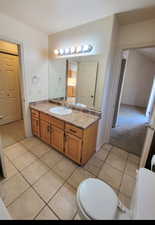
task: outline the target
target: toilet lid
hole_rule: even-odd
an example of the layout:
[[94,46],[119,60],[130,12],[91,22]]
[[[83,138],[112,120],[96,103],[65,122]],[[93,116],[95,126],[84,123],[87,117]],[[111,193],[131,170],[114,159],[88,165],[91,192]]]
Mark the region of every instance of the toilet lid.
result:
[[81,183],[78,189],[78,196],[80,203],[81,206],[85,213],[91,218],[95,220],[99,220],[114,219],[116,215],[118,203],[118,199],[117,196],[111,187],[102,181],[98,179],[93,178],[89,178]]

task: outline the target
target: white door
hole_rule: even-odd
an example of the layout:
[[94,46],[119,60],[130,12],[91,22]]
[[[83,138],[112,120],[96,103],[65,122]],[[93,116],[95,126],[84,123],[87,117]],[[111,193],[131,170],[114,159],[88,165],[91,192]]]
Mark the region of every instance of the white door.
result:
[[76,92],[76,102],[84,104],[88,106],[89,107],[93,107],[94,105],[95,93],[97,74],[97,68],[98,64],[97,62],[93,62],[89,61],[90,62],[80,62],[78,65],[77,85]]
[[19,79],[19,58],[20,57],[7,54],[0,53],[0,125],[1,125],[18,120],[21,120],[21,105],[20,98]]

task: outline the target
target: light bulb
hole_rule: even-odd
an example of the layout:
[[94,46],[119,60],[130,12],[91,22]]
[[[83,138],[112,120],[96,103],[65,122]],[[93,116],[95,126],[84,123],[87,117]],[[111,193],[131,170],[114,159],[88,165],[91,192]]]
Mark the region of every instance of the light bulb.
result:
[[62,56],[64,54],[64,50],[62,49],[59,50],[59,51]]
[[72,55],[74,52],[75,54],[75,47],[71,47],[70,51]]
[[71,49],[67,48],[65,50],[65,54],[69,54],[70,50]]
[[87,52],[89,49],[89,45],[84,45],[83,50],[85,52]]
[[79,46],[76,48],[76,52],[79,53],[82,51],[82,46]]
[[58,55],[59,54],[59,50],[57,49],[55,49],[54,52],[55,55]]

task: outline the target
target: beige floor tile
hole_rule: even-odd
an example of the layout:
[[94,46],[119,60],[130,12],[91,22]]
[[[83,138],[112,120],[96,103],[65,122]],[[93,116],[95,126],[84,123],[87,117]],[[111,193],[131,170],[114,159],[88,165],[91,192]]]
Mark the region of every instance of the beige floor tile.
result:
[[21,171],[23,169],[28,166],[36,160],[38,159],[32,154],[33,153],[27,152],[23,154],[17,158],[12,161],[12,162],[15,166],[17,169]]
[[96,176],[96,174],[97,176],[100,170],[103,165],[104,162],[96,157],[94,155],[86,164],[84,167],[84,169],[88,170],[88,171]]
[[112,187],[117,189],[118,190],[120,186],[121,182],[122,175],[123,173],[116,169],[115,169],[109,165],[110,164],[105,163],[102,168],[98,176],[101,179],[106,183],[112,186]]
[[17,170],[11,162],[12,161],[10,161],[5,157],[4,156],[4,161],[7,175],[7,178],[5,180],[13,176],[19,172]]
[[54,213],[50,210],[48,206],[47,205],[44,209],[43,207],[43,211],[42,209],[41,211],[37,217],[34,219],[39,220],[58,220],[58,219]]
[[130,176],[129,176],[125,174],[124,174],[120,189],[120,192],[124,194],[129,197],[130,197],[132,196],[135,185],[135,179]]
[[133,163],[138,164],[140,163],[140,157],[136,156],[136,155],[129,153],[128,156],[128,160],[132,161]]
[[118,196],[120,200],[124,205],[125,207],[129,208],[130,206],[130,204],[131,198],[130,198],[125,195],[121,193],[119,193],[119,196]]
[[109,151],[102,149],[100,150],[93,155],[100,160],[105,161],[105,160],[107,157],[110,151]]
[[125,174],[130,175],[128,176],[136,177],[137,174],[136,171],[138,168],[138,164],[137,164],[134,162],[128,159],[127,162],[127,164],[125,170]]
[[106,163],[110,164],[111,166],[123,172],[125,168],[126,164],[126,160],[127,162],[126,158],[123,157],[113,153],[112,151],[108,156],[106,160]]
[[11,161],[12,161],[23,154],[27,152],[27,150],[22,144],[18,143],[16,144],[15,144],[11,146],[4,150],[4,152]]
[[36,146],[37,145],[41,144],[43,142],[41,140],[35,137],[29,137],[31,138],[26,138],[19,142],[27,148],[30,149]]
[[7,206],[11,203],[18,197],[27,189],[29,188],[29,185],[28,184],[20,174],[18,174],[14,176],[9,179],[3,184],[4,194],[4,202],[6,205]]
[[33,184],[35,182],[44,174],[49,170],[49,168],[39,160],[37,160],[29,166],[22,170],[21,172],[29,183]]
[[69,220],[73,219],[74,216],[77,210],[75,198],[76,193],[75,191],[70,185],[66,184],[58,191],[58,192],[54,197],[49,203],[49,205],[59,217],[61,219],[65,220]]
[[55,150],[52,150],[42,156],[40,159],[42,161],[49,167],[52,168],[61,160],[64,158],[62,155]]
[[33,186],[35,189],[43,199],[47,202],[51,199],[51,198],[56,192],[63,184],[64,183],[64,179],[63,179],[52,171],[51,169],[50,171],[49,171],[40,178]]
[[67,183],[68,183],[74,187],[74,188],[78,188],[79,184],[84,180],[88,178],[94,178],[94,176],[92,174],[80,167],[76,169],[72,175],[67,181]]
[[43,143],[41,143],[37,145],[34,146],[36,147],[33,147],[29,148],[30,152],[31,152],[35,155],[40,158],[42,156],[46,153],[50,151],[51,150],[53,149],[48,145],[42,142]]
[[108,144],[104,144],[102,148],[104,151],[111,151],[112,147],[112,145]]
[[125,151],[117,147],[114,147],[113,145],[111,152],[115,154],[120,157],[125,158],[123,159],[127,159],[128,155],[129,154]]
[[13,219],[20,220],[30,220],[34,219],[34,218],[44,206],[45,204],[39,197],[32,188],[29,188],[24,194],[9,206],[8,209],[9,212],[13,218]]
[[53,171],[55,171],[55,173],[56,173],[64,179],[67,179],[73,172],[77,167],[77,165],[73,162],[70,160],[66,158],[65,158],[61,160],[53,167]]

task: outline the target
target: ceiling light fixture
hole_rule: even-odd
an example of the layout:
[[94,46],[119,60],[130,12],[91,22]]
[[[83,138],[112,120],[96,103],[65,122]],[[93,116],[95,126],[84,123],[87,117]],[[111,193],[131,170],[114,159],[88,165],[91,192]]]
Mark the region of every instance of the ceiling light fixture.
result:
[[55,49],[54,52],[55,55],[62,55],[60,56],[67,55],[80,54],[84,53],[88,53],[92,51],[93,47],[93,46],[89,44],[88,45],[84,44],[86,45],[80,45],[76,47],[72,46],[71,48],[61,49]]

